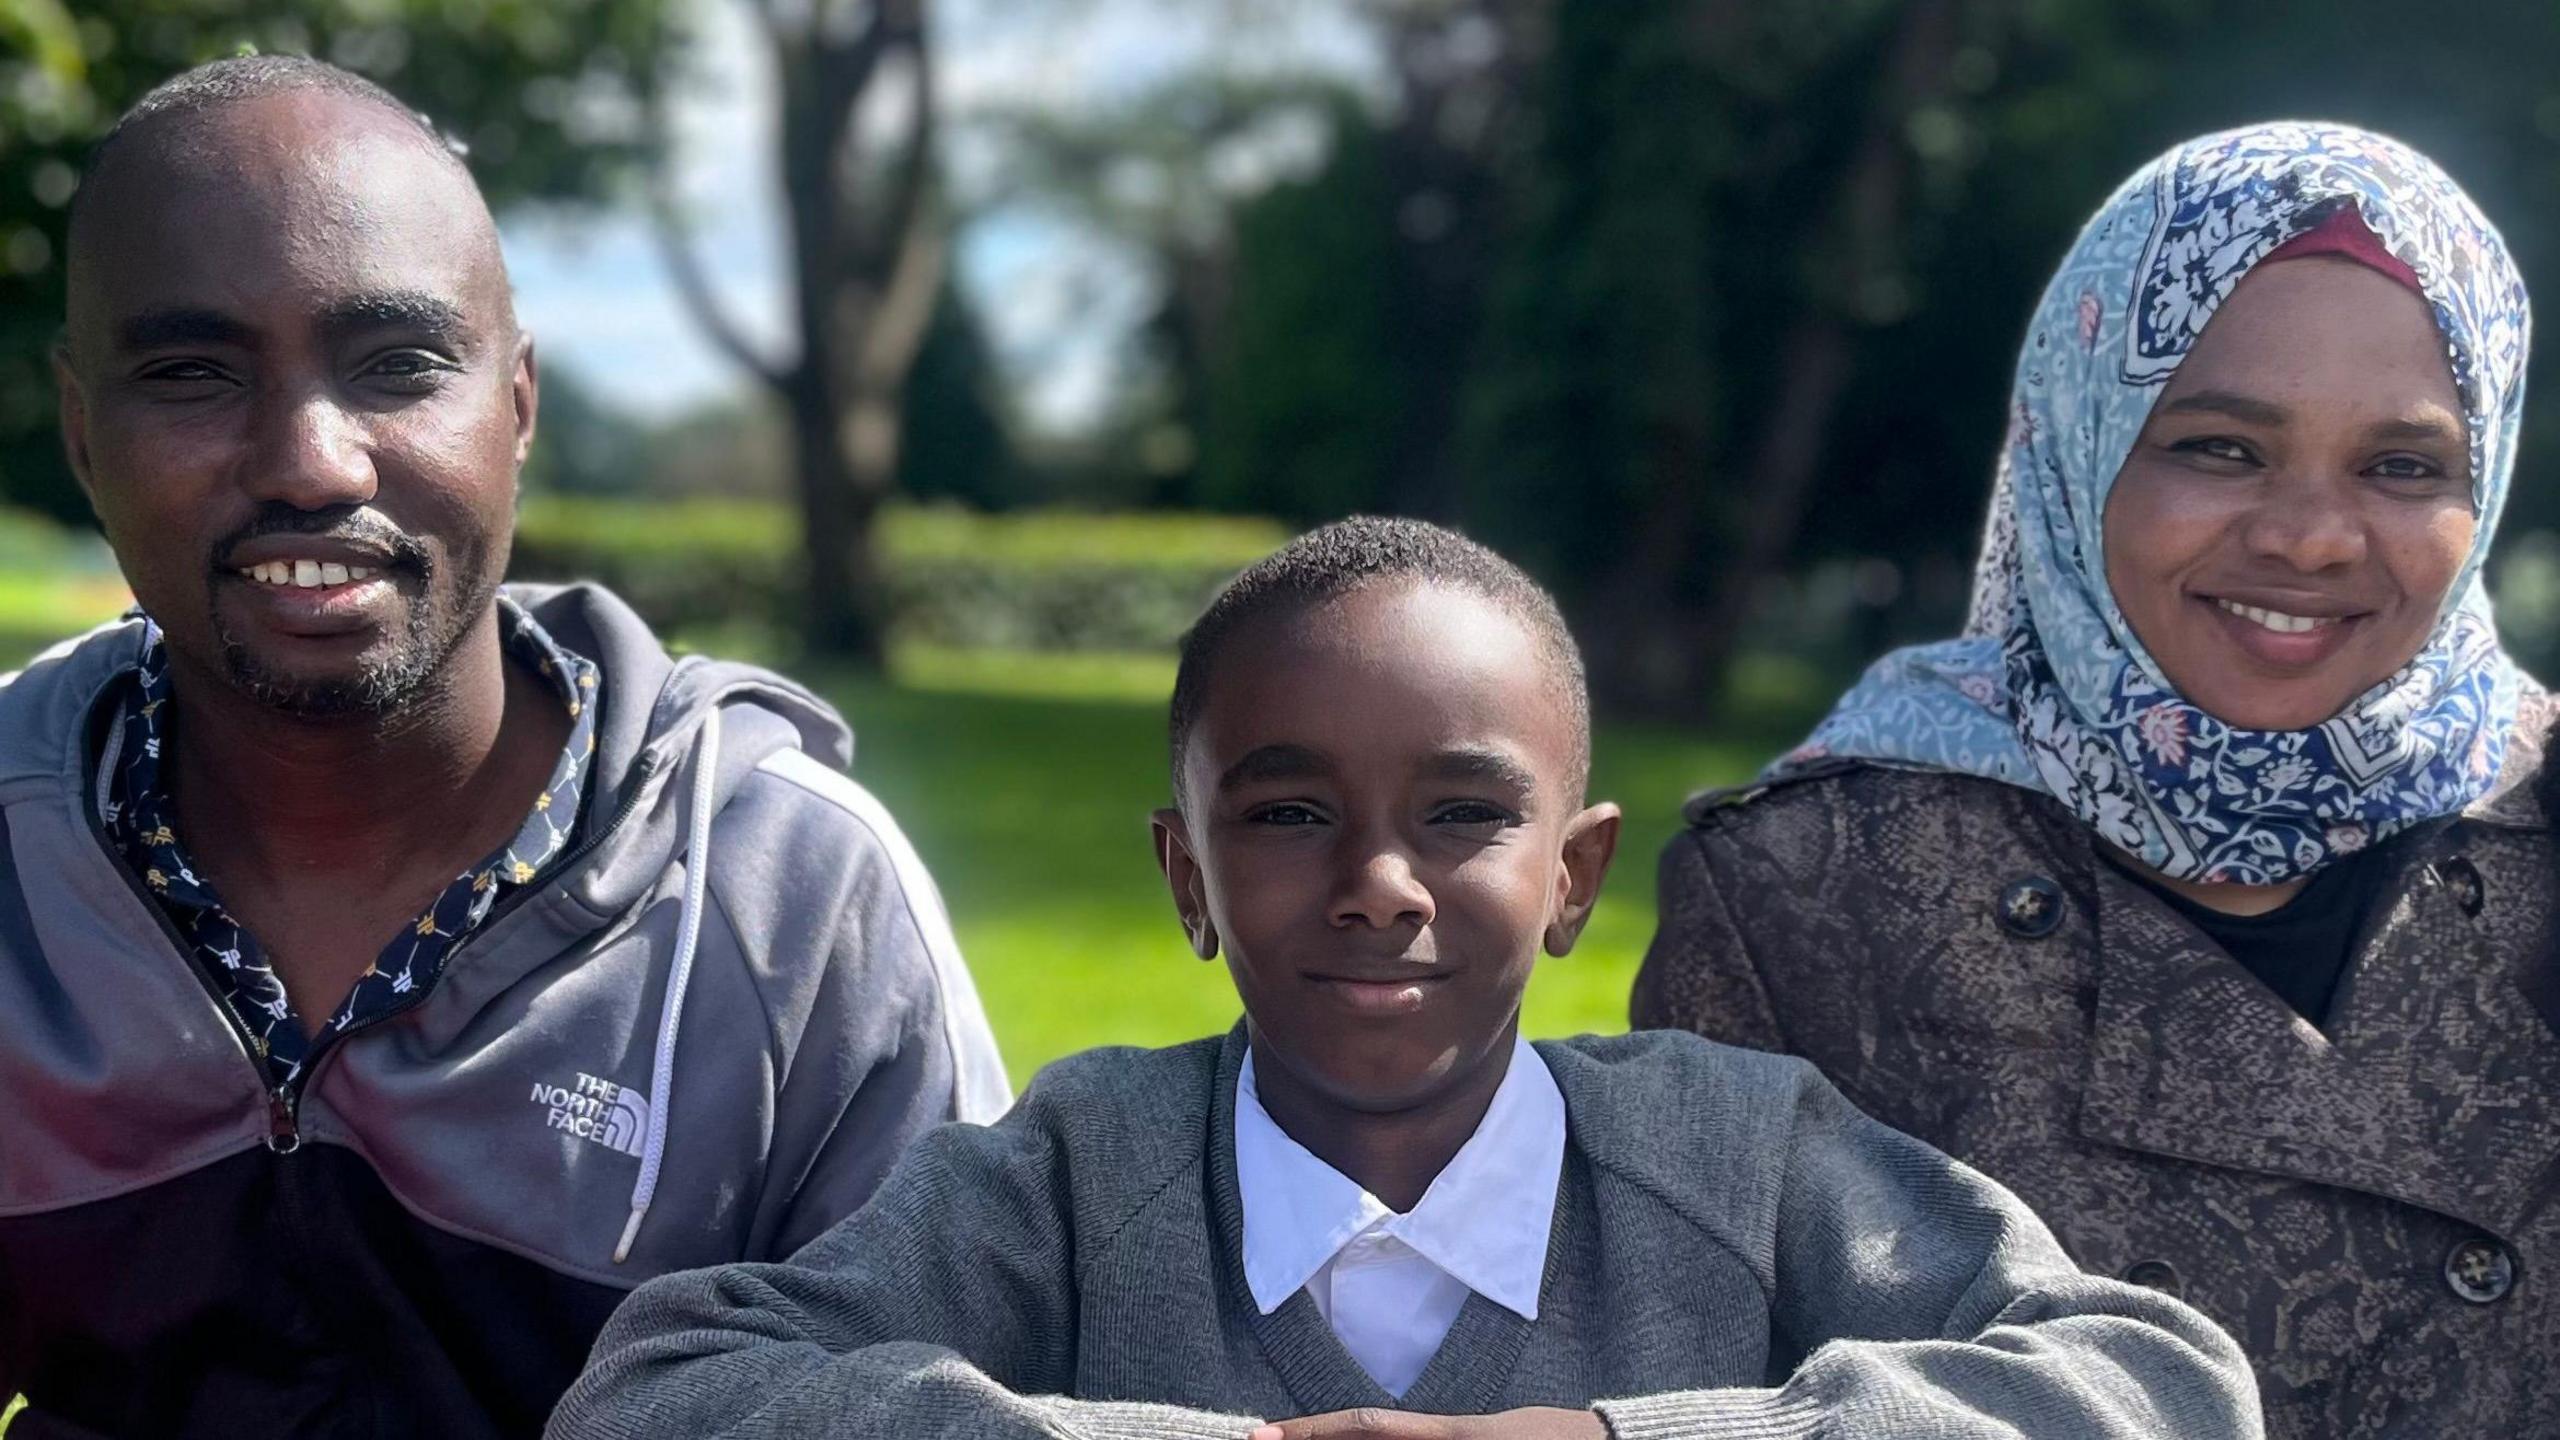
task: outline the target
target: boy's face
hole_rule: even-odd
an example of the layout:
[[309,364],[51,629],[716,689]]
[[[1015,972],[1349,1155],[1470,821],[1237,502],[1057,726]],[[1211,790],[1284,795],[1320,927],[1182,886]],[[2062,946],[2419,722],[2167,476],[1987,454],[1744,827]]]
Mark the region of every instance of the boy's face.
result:
[[1290,1085],[1352,1110],[1390,1112],[1428,1102],[1507,1054],[1536,950],[1567,951],[1594,903],[1619,827],[1616,806],[1580,807],[1573,712],[1533,631],[1493,602],[1463,587],[1383,580],[1302,611],[1255,620],[1228,637],[1182,760],[1189,808],[1157,813],[1157,849],[1183,920],[1204,957],[1223,948],[1255,1035],[1267,1086]]

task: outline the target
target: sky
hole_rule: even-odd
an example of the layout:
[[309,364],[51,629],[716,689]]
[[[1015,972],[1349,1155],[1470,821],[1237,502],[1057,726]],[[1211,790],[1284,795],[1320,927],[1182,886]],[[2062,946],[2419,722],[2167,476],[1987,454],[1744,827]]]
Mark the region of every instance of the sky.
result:
[[[1130,99],[1158,83],[1204,66],[1315,70],[1357,81],[1374,75],[1378,62],[1347,0],[1294,0],[1258,7],[1249,38],[1239,39],[1232,5],[1209,0],[946,0],[935,9],[940,95],[949,115],[992,103],[1034,103],[1071,112]],[[535,210],[501,217],[520,312],[550,364],[572,370],[604,402],[648,418],[672,415],[742,390],[739,370],[703,336],[670,283],[647,221],[636,214]],[[1151,305],[1151,276],[1123,249],[1092,228],[1029,206],[1005,206],[973,222],[958,236],[957,274],[987,327],[1028,422],[1045,430],[1070,432],[1099,415],[1119,374],[1120,345]],[[695,246],[743,329],[772,355],[786,354],[786,258],[772,160],[774,123],[770,69],[741,0],[686,0],[697,26],[696,83],[676,106],[680,192],[695,224]]]

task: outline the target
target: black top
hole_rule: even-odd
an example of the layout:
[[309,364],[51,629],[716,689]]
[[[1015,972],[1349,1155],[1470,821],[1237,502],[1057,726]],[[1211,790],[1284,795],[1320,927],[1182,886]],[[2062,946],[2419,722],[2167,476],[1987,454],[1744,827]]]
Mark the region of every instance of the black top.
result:
[[2349,962],[2379,881],[2389,867],[2382,858],[2392,846],[2373,846],[2318,870],[2300,892],[2278,908],[2255,916],[2220,912],[2163,886],[2155,878],[2120,861],[2116,863],[2264,983],[2302,1017],[2324,1028],[2339,980]]

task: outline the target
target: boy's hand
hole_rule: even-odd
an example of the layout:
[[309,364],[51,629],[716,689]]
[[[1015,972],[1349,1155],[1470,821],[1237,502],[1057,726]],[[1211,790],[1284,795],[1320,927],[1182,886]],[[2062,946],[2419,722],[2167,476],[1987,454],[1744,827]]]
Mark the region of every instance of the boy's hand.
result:
[[1609,1440],[1606,1425],[1594,1411],[1551,1408],[1526,1408],[1485,1416],[1450,1416],[1419,1414],[1382,1409],[1361,1409],[1300,1418],[1261,1427],[1252,1433],[1251,1440]]

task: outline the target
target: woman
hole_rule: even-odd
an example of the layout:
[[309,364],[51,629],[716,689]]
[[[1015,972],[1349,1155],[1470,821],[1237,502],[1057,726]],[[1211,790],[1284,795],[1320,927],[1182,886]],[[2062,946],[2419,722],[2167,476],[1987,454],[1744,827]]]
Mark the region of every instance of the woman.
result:
[[2498,648],[2479,573],[2512,472],[2528,325],[2523,285],[2495,230],[2433,164],[2384,137],[2328,125],[2279,124],[2192,140],[2139,171],[2090,222],[2046,291],[2026,338],[1972,616],[1963,639],[1889,655],[1759,784],[1699,799],[1661,864],[1663,924],[1635,990],[1634,1021],[1808,1056],[1868,1111],[1981,1167],[2033,1204],[2085,1267],[2173,1290],[2233,1330],[2257,1366],[2273,1436],[2560,1434],[2560,987],[2549,974],[2554,845],[2533,781],[2553,706]]

